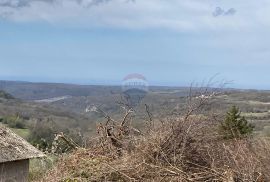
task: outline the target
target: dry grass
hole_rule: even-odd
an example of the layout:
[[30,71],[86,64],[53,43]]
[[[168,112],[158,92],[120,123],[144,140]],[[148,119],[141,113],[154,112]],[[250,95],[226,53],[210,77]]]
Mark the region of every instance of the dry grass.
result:
[[255,182],[269,181],[270,161],[270,142],[265,138],[249,138],[234,140],[223,140],[217,133],[218,117],[210,113],[202,115],[199,114],[203,112],[203,107],[207,105],[211,94],[206,97],[206,91],[203,97],[194,97],[193,95],[189,96],[187,111],[179,115],[174,115],[169,117],[162,121],[152,118],[148,109],[147,111],[148,115],[147,124],[143,133],[133,128],[131,124],[133,111],[128,109],[122,121],[116,121],[103,113],[107,121],[103,124],[99,124],[97,131],[100,136],[89,142],[90,146],[86,149],[82,148],[75,151],[69,155],[63,156],[55,167],[47,173],[41,181],[47,182],[54,181],[181,181],[185,182],[202,181],[240,182],[244,181],[249,182]]

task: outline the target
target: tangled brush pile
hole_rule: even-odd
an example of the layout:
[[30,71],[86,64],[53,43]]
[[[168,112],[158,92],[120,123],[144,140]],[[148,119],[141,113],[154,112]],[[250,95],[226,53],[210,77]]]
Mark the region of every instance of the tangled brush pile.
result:
[[214,97],[213,93],[207,94],[205,91],[204,97],[190,96],[187,105],[187,109],[184,113],[177,115],[172,115],[161,121],[153,118],[147,107],[146,108],[148,118],[144,130],[140,131],[132,127],[131,122],[134,112],[130,109],[127,110],[125,115],[121,121],[116,121],[102,111],[106,119],[105,123],[99,125],[97,128],[98,137],[89,142],[89,147],[77,149],[71,154],[62,157],[56,166],[46,174],[41,181],[147,181],[181,181],[185,182],[202,181],[239,182],[243,181],[252,182],[270,181],[270,142],[264,138],[257,138],[251,137],[226,140],[218,134],[219,117],[211,113],[205,113],[203,108],[209,104],[209,98]]

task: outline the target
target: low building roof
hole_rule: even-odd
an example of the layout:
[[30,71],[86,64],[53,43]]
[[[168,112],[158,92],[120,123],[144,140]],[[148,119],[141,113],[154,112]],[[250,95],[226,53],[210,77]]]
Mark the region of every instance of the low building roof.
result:
[[26,141],[24,139],[17,135],[12,131],[4,126],[0,126],[0,163],[4,163],[5,162],[21,160],[35,158],[44,157],[45,155],[40,151]]

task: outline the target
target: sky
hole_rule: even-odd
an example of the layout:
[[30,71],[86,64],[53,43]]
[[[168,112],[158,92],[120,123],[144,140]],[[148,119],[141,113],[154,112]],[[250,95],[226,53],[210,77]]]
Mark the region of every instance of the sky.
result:
[[150,85],[187,86],[194,82],[201,83],[216,75],[215,79],[220,82],[224,80],[231,83],[230,87],[261,89],[270,89],[270,0],[264,0],[256,1],[252,0],[0,0],[0,80],[16,80],[40,82],[58,82],[84,84],[107,84],[114,85],[121,84],[122,78],[131,73],[140,73],[146,77]]

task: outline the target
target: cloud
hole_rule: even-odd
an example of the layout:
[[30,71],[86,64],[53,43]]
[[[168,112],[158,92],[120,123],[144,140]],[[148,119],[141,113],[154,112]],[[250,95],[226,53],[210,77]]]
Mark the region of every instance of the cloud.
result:
[[[97,5],[104,3],[107,3],[111,1],[112,0],[93,0],[89,2],[88,6]],[[84,1],[82,0],[80,0],[80,3]]]
[[[44,21],[58,25],[63,25],[79,27],[104,27],[130,29],[166,29],[176,31],[191,31],[218,30],[222,31],[257,27],[265,24],[270,26],[267,16],[270,17],[270,3],[266,0],[262,0],[265,6],[260,6],[255,2],[251,0],[240,0],[236,2],[231,0],[221,2],[216,0],[172,0],[168,1],[160,0],[74,0],[0,0],[0,17],[8,21],[21,22],[27,22]],[[235,7],[226,9],[222,7]]]
[[56,1],[57,0],[1,0],[0,3],[0,7],[5,7],[16,8],[20,8],[28,6],[32,5],[30,4],[34,2],[39,2],[52,3]]
[[[98,5],[110,2],[110,1],[114,1],[112,0],[0,0],[0,7],[20,8],[27,7],[31,6],[31,4],[38,2],[48,3],[49,4],[58,3],[62,3],[62,4],[66,1],[72,1],[76,3],[81,5],[85,5],[87,7]],[[126,2],[135,2],[135,0],[126,0]]]
[[[59,19],[70,18],[72,15],[72,13],[67,13],[67,11],[79,11],[79,7],[84,9],[99,5],[108,3],[114,0],[0,0],[0,18],[13,21],[25,21],[46,20],[50,22]],[[79,18],[79,16],[76,17]],[[80,12],[75,12],[78,13]]]
[[222,8],[218,7],[217,6],[214,12],[213,11],[213,16],[216,17],[217,17],[224,14],[224,10]]
[[234,8],[230,8],[230,9],[226,11],[224,15],[226,16],[231,15],[232,15],[236,14],[236,10]]
[[235,14],[236,12],[237,11],[233,8],[228,9],[227,11],[223,9],[220,7],[216,7],[213,13],[214,18],[215,17],[222,16],[230,16]]
[[82,19],[86,16],[85,11],[96,6],[105,5],[111,2],[121,3],[124,4],[135,3],[135,0],[0,0],[0,18],[15,21],[25,21],[46,20],[50,22],[60,19],[62,20],[64,19],[68,19],[71,17],[75,17],[78,19]]

